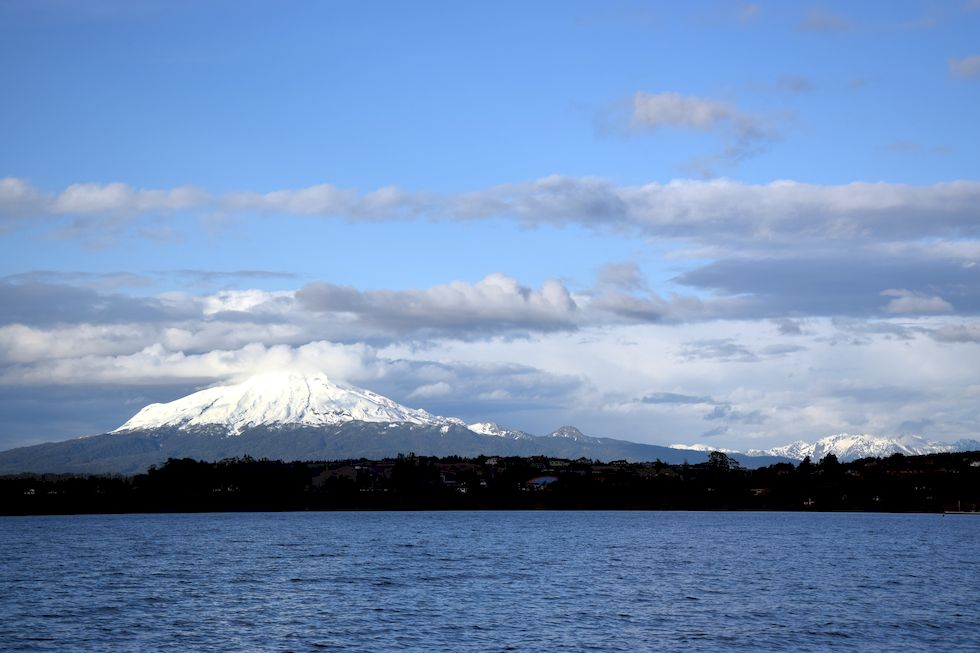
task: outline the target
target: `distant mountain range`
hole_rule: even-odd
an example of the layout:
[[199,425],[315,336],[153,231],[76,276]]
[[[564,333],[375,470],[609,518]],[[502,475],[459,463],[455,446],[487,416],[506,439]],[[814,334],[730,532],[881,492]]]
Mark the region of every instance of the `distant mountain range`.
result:
[[[766,449],[749,449],[744,455],[781,457],[797,460],[802,460],[807,457],[816,462],[833,453],[842,463],[869,457],[886,457],[897,453],[905,455],[923,455],[933,453],[980,450],[980,440],[964,439],[951,443],[944,443],[928,441],[918,436],[887,437],[864,434],[859,435],[843,433],[825,437],[811,443],[801,440],[782,446]],[[671,447],[699,451],[719,450],[707,445],[693,445],[675,444]],[[720,451],[730,454],[738,454],[734,450],[720,449]]]
[[[543,437],[485,422],[468,424],[458,419],[433,415],[423,410],[409,408],[373,392],[331,380],[324,375],[280,372],[257,375],[242,383],[209,388],[168,403],[148,405],[119,428],[109,433],[0,452],[0,474],[27,472],[135,473],[173,457],[212,460],[238,456],[287,460],[315,460],[392,457],[401,454],[445,456],[511,455],[516,456],[544,455],[556,458],[700,463],[715,449],[704,445],[661,446],[586,435],[573,426],[564,426]],[[842,460],[860,457],[862,451],[873,451],[867,456],[892,454],[888,439],[842,435],[823,439],[812,445],[801,442],[766,451],[726,452],[747,468],[798,460],[808,455],[817,460],[826,452],[834,452]],[[922,442],[933,451],[948,451],[957,446]],[[905,441],[900,453],[921,453]],[[980,449],[980,443],[970,441],[969,449]]]

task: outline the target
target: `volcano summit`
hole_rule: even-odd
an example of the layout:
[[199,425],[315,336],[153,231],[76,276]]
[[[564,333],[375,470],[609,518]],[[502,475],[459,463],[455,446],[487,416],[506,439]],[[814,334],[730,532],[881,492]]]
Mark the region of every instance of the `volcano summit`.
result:
[[314,427],[335,426],[354,421],[376,423],[401,423],[425,426],[465,425],[461,420],[434,416],[423,410],[409,408],[371,391],[332,381],[322,373],[307,375],[290,371],[259,374],[239,384],[212,387],[168,403],[149,404],[113,433],[139,430],[175,428],[181,431],[190,431],[203,428],[228,435],[237,435],[255,427]]

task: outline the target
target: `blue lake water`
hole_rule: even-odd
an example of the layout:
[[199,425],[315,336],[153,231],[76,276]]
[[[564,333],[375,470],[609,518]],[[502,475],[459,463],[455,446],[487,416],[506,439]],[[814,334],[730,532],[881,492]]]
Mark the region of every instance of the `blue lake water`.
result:
[[822,651],[980,651],[980,518],[969,516],[857,514],[617,512],[473,512],[365,513],[347,512],[24,517],[0,517],[0,650],[47,651]]

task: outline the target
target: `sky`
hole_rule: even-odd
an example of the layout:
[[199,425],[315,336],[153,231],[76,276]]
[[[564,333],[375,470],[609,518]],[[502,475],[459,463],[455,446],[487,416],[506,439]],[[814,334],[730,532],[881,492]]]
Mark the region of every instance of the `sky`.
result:
[[143,406],[274,368],[314,369],[434,413],[499,424],[541,435],[569,423],[589,434],[657,444],[694,443],[745,450],[845,432],[949,441],[980,436],[980,8],[978,0],[867,2],[243,2],[0,0],[0,449],[111,431]]

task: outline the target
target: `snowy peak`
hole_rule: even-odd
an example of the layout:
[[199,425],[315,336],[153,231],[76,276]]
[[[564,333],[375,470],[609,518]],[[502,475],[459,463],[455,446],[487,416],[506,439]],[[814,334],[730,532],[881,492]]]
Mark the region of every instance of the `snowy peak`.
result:
[[522,440],[534,437],[523,431],[502,427],[494,422],[480,422],[467,425],[467,428],[471,431],[483,435],[487,435],[509,439]]
[[[799,460],[809,457],[814,462],[818,462],[827,455],[832,454],[842,463],[869,457],[885,457],[898,453],[905,455],[921,455],[946,452],[980,450],[980,442],[973,440],[962,440],[952,443],[932,442],[918,436],[887,437],[864,434],[855,434],[841,433],[822,438],[814,442],[799,440],[786,445],[765,449],[749,449],[745,455],[753,457],[770,456]],[[671,448],[701,451],[721,451],[725,453],[739,453],[728,449],[724,449],[701,444],[671,444]]]
[[566,425],[559,428],[546,436],[550,438],[563,438],[578,442],[595,442],[597,439],[583,434],[580,430],[573,426]]
[[817,461],[832,453],[841,461],[848,461],[868,457],[884,457],[897,453],[908,455],[920,455],[954,450],[952,445],[930,442],[918,436],[907,436],[892,438],[864,434],[856,435],[842,433],[820,439],[815,443],[811,459]]
[[672,444],[667,446],[671,447],[669,448],[702,452],[712,452],[716,451],[728,454],[732,454],[741,453],[736,450],[718,447],[710,445],[698,443],[693,444]]
[[331,380],[323,373],[311,374],[283,371],[256,375],[241,383],[209,388],[168,403],[148,405],[114,432],[172,427],[186,430],[203,427],[215,427],[235,435],[251,427],[292,425],[311,426],[334,425],[352,421],[379,422],[403,422],[432,426],[463,424],[459,420],[434,416],[423,410],[409,408],[373,392]]
[[898,453],[905,455],[921,455],[970,449],[969,441],[963,441],[951,444],[928,441],[918,436],[885,437],[866,434],[855,434],[842,433],[821,438],[814,443],[799,441],[784,446],[763,450],[749,450],[748,455],[766,455],[781,456],[800,460],[809,456],[815,463],[831,453],[843,462],[869,457],[885,457]]
[[802,440],[798,440],[789,444],[764,450],[752,449],[748,450],[747,455],[754,456],[778,456],[793,459],[801,460],[809,456],[813,459],[815,445]]

